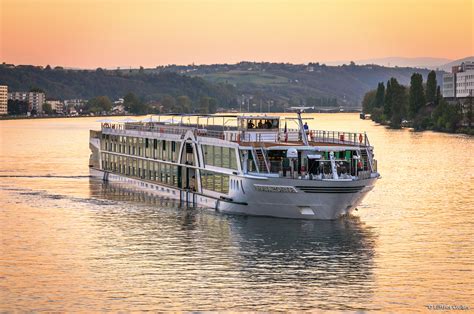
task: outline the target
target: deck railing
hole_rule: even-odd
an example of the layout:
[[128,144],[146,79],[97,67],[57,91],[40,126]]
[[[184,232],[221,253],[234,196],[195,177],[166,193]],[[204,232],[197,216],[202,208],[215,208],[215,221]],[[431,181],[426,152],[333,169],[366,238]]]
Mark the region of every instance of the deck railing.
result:
[[[176,125],[170,125],[162,123],[152,122],[154,123],[128,123],[124,124],[106,123],[102,123],[102,131],[107,130],[108,132],[124,134],[126,130],[131,130],[143,132],[154,132],[159,133],[184,135],[187,131],[192,130],[196,136],[215,138],[235,142],[275,143],[294,142],[302,142],[301,132],[295,129],[279,130],[238,130],[234,127],[225,128],[220,130],[216,127],[209,126],[203,127],[200,125],[184,126]],[[326,143],[368,147],[370,143],[365,133],[358,133],[322,130],[311,130],[306,132],[309,143]]]

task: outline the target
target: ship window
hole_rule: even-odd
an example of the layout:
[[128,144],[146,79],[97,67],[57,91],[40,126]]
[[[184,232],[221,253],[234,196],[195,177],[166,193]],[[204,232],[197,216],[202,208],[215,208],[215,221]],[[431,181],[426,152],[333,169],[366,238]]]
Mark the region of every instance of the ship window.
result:
[[227,175],[214,172],[210,171],[201,170],[201,184],[203,188],[209,190],[227,194],[229,191],[229,176]]
[[236,152],[234,148],[225,147],[208,145],[202,145],[204,161],[205,165],[209,165],[211,166],[228,168],[236,170],[238,169],[237,166]]

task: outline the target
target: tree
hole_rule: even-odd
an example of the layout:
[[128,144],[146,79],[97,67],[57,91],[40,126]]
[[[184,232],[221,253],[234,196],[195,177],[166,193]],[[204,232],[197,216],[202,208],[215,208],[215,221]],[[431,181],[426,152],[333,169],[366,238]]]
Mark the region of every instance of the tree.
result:
[[442,95],[440,90],[440,86],[438,84],[436,94],[435,105],[437,106],[441,100],[442,99]]
[[378,85],[375,97],[374,107],[378,108],[382,108],[384,104],[385,98],[385,87],[383,82],[379,82]]
[[371,114],[374,108],[374,105],[376,97],[376,90],[371,90],[365,94],[362,103],[362,111],[365,113]]
[[405,109],[407,104],[407,100],[406,91],[405,87],[401,85],[394,79],[391,83],[391,87],[393,92],[392,95],[392,114],[390,118],[390,127],[395,128],[400,128],[402,120],[405,115]]
[[42,107],[44,113],[48,114],[52,114],[53,112],[53,111],[52,107],[50,103],[44,103]]
[[106,96],[98,96],[89,100],[85,107],[85,110],[89,112],[97,113],[105,111],[110,111],[112,107],[112,103],[108,97]]
[[26,115],[28,110],[28,103],[24,101],[17,100],[13,100],[9,99],[7,105],[7,111],[9,115]]
[[429,103],[434,103],[436,102],[437,90],[437,84],[436,75],[435,71],[430,71],[427,78],[426,91],[426,101]]
[[209,113],[209,97],[205,96],[204,96],[200,98],[199,108],[199,112],[203,114],[205,114]]
[[192,104],[191,100],[188,96],[182,95],[183,96],[178,96],[176,99],[176,108],[177,108],[179,112],[186,113],[190,113],[192,109]]
[[217,102],[215,98],[210,97],[209,100],[209,113],[215,113],[217,110]]
[[166,95],[162,98],[161,102],[165,111],[172,112],[178,111],[177,110],[176,105],[176,101],[174,97],[170,95]]
[[[396,79],[392,77],[387,83],[387,87],[384,99],[383,106],[383,115],[382,117],[378,111],[376,119],[383,121],[389,119],[391,128],[400,128],[402,119],[406,114],[407,99],[406,94],[406,90],[404,86],[400,85]],[[379,87],[381,88],[379,82]]]
[[462,119],[461,107],[459,103],[452,105],[448,104],[443,98],[433,112],[433,117],[435,129],[442,131],[454,132],[460,123]]
[[413,119],[421,108],[425,105],[425,98],[423,88],[423,79],[421,74],[417,73],[413,73],[411,77],[410,89],[409,98],[409,117]]
[[146,114],[147,112],[146,107],[143,103],[134,93],[130,92],[124,96],[124,106],[128,112],[135,114]]
[[392,80],[396,80],[395,78],[391,78],[387,83],[385,98],[383,109],[383,114],[387,117],[391,117],[392,113],[392,109],[393,93],[392,86],[391,84]]

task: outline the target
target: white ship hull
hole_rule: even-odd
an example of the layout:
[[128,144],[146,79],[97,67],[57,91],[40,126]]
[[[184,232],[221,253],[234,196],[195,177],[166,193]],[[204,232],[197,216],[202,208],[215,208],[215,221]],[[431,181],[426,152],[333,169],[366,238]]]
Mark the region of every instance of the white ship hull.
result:
[[263,178],[236,176],[232,179],[240,181],[239,188],[231,189],[228,197],[221,197],[217,195],[205,194],[163,185],[158,183],[128,177],[91,168],[90,172],[91,176],[128,189],[139,189],[151,194],[178,200],[191,206],[198,206],[224,213],[255,216],[267,216],[283,218],[302,219],[331,220],[351,213],[361,202],[365,196],[373,187],[377,178],[370,178],[366,180],[350,181],[336,181],[326,180],[322,181],[287,179],[282,178],[272,179],[271,183]]
[[[148,120],[138,123],[103,123],[100,131],[91,131],[90,142],[91,155],[89,162],[92,176],[126,188],[143,190],[147,193],[168,197],[193,206],[198,206],[225,213],[245,215],[301,219],[318,219],[331,220],[351,213],[373,187],[379,177],[372,149],[365,134],[328,131],[305,131],[302,119],[298,114],[299,129],[293,132],[282,125],[279,117],[262,116],[258,117],[246,116],[234,117],[235,126],[230,126],[229,116],[209,116],[199,117],[193,122],[183,123],[183,115],[179,125],[169,124],[169,120],[159,122]],[[209,124],[209,120],[222,119],[222,125]]]

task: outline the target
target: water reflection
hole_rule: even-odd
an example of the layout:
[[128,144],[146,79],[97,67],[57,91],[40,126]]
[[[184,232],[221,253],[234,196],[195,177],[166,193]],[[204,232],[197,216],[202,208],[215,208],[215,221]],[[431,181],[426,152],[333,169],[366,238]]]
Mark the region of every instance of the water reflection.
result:
[[[89,129],[98,127],[97,118],[0,121],[0,169],[0,309],[11,312],[38,311],[157,311],[242,310],[257,311],[321,309],[337,310],[382,309],[387,312],[426,311],[426,304],[460,304],[472,307],[474,228],[474,183],[472,178],[474,142],[472,137],[430,132],[417,133],[406,130],[391,130],[360,119],[354,114],[311,114],[310,129],[332,129],[348,131],[366,130],[375,149],[382,177],[355,214],[360,217],[331,222],[314,222],[220,215],[208,210],[180,208],[179,202],[112,190],[100,182],[87,179],[89,151],[88,145]],[[437,157],[456,156],[452,161]]]
[[[96,215],[95,220],[100,229],[108,228],[110,232],[119,236],[106,246],[113,249],[97,248],[94,252],[103,252],[96,260],[114,262],[111,266],[118,272],[138,279],[141,272],[161,283],[154,289],[166,291],[167,298],[175,300],[185,291],[192,290],[194,297],[185,304],[195,303],[202,307],[201,293],[206,294],[205,288],[220,286],[219,297],[206,297],[214,302],[211,310],[216,303],[227,309],[236,301],[234,309],[273,309],[281,309],[283,304],[289,308],[310,309],[315,308],[366,309],[373,292],[373,260],[376,237],[358,218],[352,217],[335,221],[310,221],[224,215],[204,209],[185,208],[177,201],[161,198],[142,191],[131,191],[113,183],[107,183],[91,180],[91,195],[107,200],[123,202],[126,206],[104,209]],[[129,262],[135,263],[140,272],[130,273]],[[168,290],[172,285],[177,288]]]

